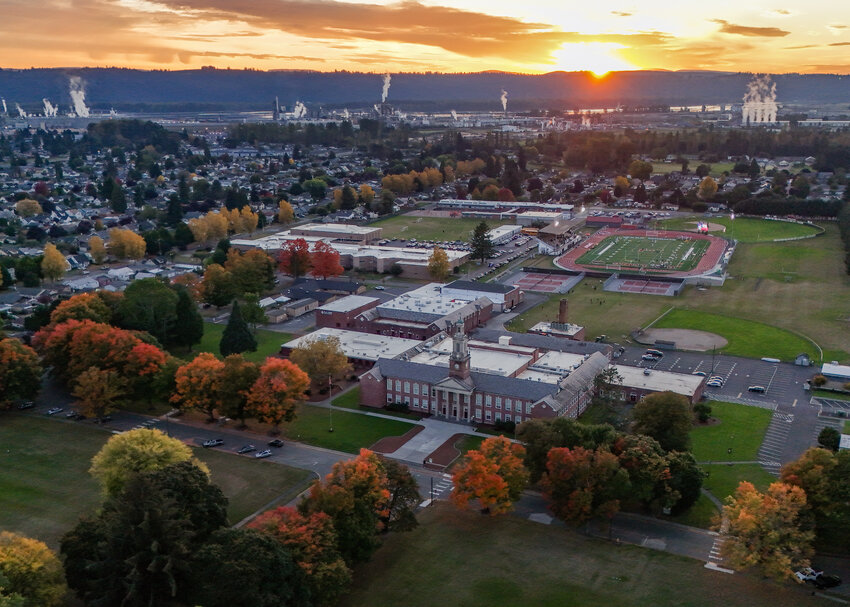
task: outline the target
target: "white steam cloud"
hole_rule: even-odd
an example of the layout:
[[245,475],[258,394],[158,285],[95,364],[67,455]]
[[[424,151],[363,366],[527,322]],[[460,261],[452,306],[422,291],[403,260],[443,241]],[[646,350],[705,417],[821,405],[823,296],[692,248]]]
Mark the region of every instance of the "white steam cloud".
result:
[[504,111],[506,112],[507,110],[508,93],[506,90],[502,90],[500,100]]
[[742,124],[763,124],[776,122],[778,107],[776,101],[776,83],[772,82],[770,75],[757,75],[747,84],[747,90],[743,98],[742,119]]
[[0,98],[0,102],[2,102],[3,112],[4,114],[8,114],[8,112],[6,102],[4,98]]
[[43,97],[44,117],[56,117],[58,114],[58,106],[53,106],[51,102],[47,99]]
[[458,120],[458,116],[456,111],[453,108],[451,111],[452,118],[455,122],[456,121]]
[[29,116],[28,115],[22,108],[18,103],[15,103],[16,108],[18,112],[20,118],[26,118]]
[[293,118],[298,119],[306,117],[307,113],[307,108],[301,101],[297,101],[293,109]]
[[382,99],[382,103],[385,103],[388,96],[391,80],[391,75],[388,73],[383,75]]
[[90,117],[90,111],[85,102],[85,89],[84,84],[81,78],[77,76],[70,77],[69,86],[69,90],[72,101],[74,114],[80,117]]
[[348,120],[350,117],[350,113],[348,109],[344,107],[343,112],[343,116],[345,120]]

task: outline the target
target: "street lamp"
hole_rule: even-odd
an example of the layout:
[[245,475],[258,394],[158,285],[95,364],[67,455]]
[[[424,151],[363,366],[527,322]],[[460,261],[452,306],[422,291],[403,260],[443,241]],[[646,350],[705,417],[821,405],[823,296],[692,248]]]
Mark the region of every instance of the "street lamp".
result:
[[329,400],[328,404],[329,412],[329,433],[334,431],[333,425],[332,414],[333,409],[332,400],[332,378],[329,374],[328,382],[329,380]]

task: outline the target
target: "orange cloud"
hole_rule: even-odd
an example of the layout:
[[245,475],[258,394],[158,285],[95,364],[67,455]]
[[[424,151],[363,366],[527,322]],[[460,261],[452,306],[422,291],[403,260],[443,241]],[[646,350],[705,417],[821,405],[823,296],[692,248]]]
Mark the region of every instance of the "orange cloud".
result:
[[721,19],[712,19],[711,21],[721,25],[720,32],[723,33],[754,37],[783,37],[789,35],[791,32],[774,27],[756,27],[733,24]]

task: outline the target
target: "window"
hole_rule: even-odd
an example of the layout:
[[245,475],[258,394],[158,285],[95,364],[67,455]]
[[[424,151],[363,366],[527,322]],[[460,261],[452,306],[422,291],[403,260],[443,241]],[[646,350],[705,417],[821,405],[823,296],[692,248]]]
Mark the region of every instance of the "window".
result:
[[530,415],[532,411],[532,404],[531,402],[527,402],[525,406],[525,413]]
[[515,423],[518,424],[520,424],[521,423],[523,418],[522,417],[521,415],[516,415]]
[[505,414],[505,421],[510,422],[511,420],[511,414]]
[[485,398],[485,402],[487,406],[491,406],[492,404],[492,399],[490,395],[487,395]]
[[432,387],[431,390],[431,395],[432,397],[436,397],[436,389]]
[[431,406],[431,411],[434,412],[436,411],[436,402],[432,401]]
[[419,408],[419,398],[414,398],[413,401],[413,407],[418,408]]
[[507,411],[511,411],[512,409],[512,401],[510,398],[506,398],[505,401],[505,410]]
[[427,410],[429,403],[430,402],[426,399],[423,399],[422,402],[422,408]]
[[400,392],[401,390],[401,381],[399,380],[395,380],[395,390]]
[[387,388],[388,390],[392,390],[392,379],[387,378],[389,379],[386,380]]
[[479,420],[482,419],[482,411],[480,408],[476,408],[478,409],[475,409],[475,418]]
[[491,421],[491,413],[490,411],[486,411],[485,414],[485,420],[487,421]]
[[423,395],[427,395],[428,393],[428,385],[426,384],[422,384],[421,387],[421,394]]
[[496,412],[495,417],[496,421],[501,421],[501,414],[500,412]]
[[391,394],[387,394],[386,398],[388,403],[391,403],[392,401],[393,396]]
[[404,393],[410,393],[410,383],[406,381],[404,383]]
[[414,383],[413,386],[413,393],[414,395],[418,395],[419,393],[419,385],[418,383]]
[[477,405],[481,405],[482,403],[482,394],[478,393],[475,396],[475,404]]
[[501,409],[502,405],[502,398],[500,397],[496,397],[495,402],[496,409]]
[[404,398],[404,404],[409,406],[410,404],[410,397],[406,396]]

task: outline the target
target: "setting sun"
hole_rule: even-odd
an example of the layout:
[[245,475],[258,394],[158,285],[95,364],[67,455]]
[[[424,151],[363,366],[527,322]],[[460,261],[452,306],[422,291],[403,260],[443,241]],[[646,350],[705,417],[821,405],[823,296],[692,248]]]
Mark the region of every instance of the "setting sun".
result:
[[547,68],[568,71],[588,71],[597,77],[601,77],[611,71],[634,70],[639,68],[615,55],[614,51],[624,48],[623,45],[615,43],[589,42],[585,43],[565,43],[557,50],[552,53],[553,61]]

